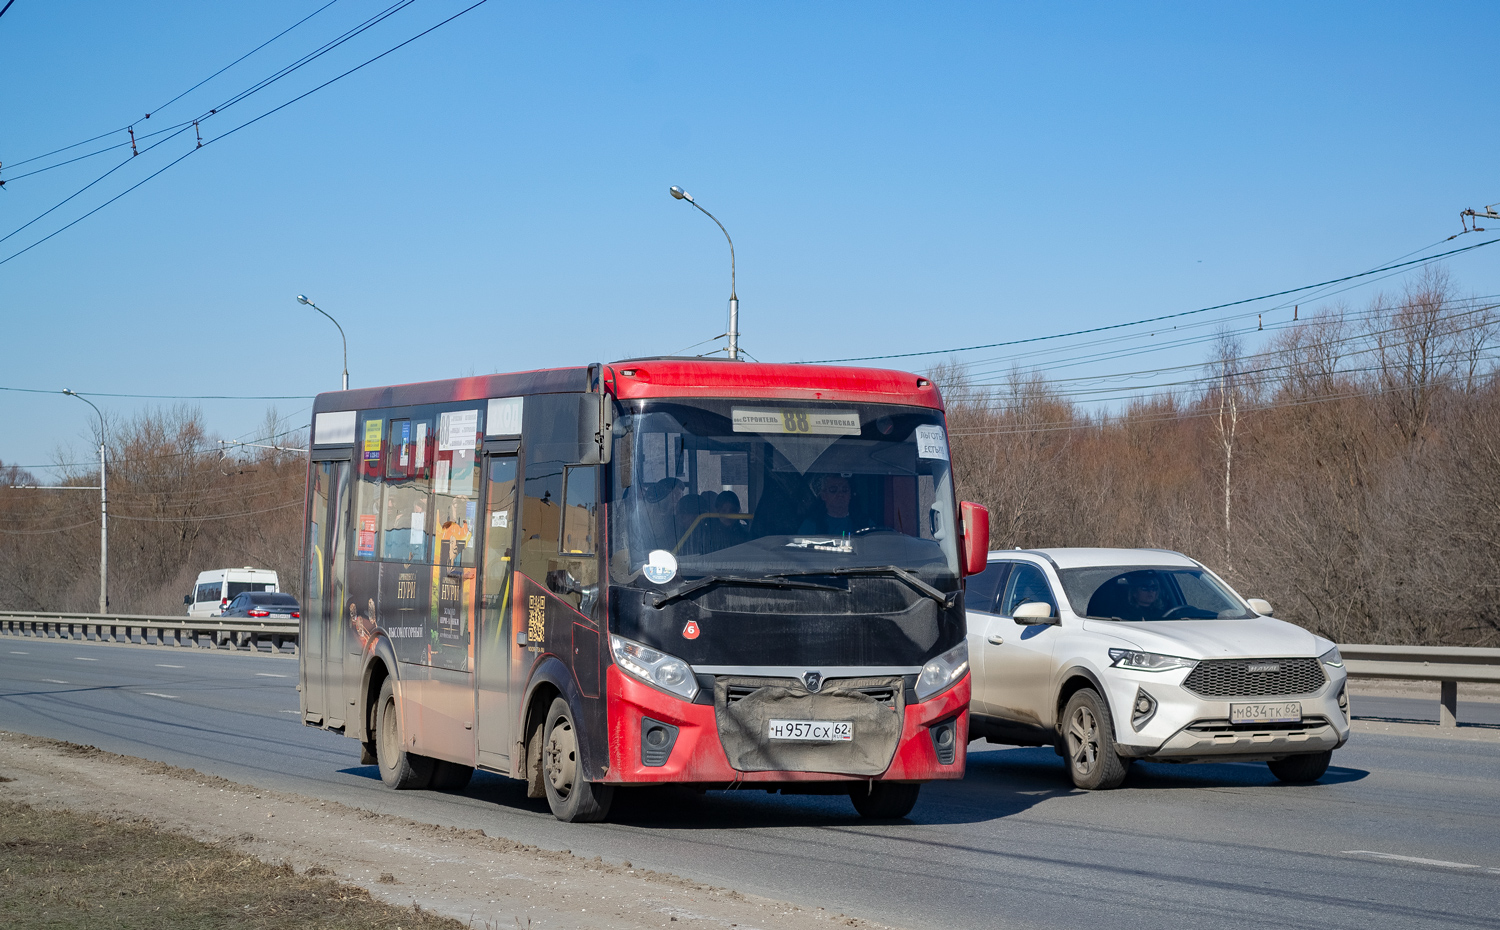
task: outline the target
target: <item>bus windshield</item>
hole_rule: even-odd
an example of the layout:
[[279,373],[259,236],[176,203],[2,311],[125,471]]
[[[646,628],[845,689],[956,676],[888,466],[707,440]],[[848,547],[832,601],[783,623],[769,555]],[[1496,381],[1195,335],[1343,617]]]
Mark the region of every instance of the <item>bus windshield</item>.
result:
[[613,583],[659,589],[706,577],[779,577],[895,567],[943,590],[953,590],[958,580],[955,503],[942,413],[926,408],[871,404],[697,399],[629,402],[615,422],[610,488],[610,572]]

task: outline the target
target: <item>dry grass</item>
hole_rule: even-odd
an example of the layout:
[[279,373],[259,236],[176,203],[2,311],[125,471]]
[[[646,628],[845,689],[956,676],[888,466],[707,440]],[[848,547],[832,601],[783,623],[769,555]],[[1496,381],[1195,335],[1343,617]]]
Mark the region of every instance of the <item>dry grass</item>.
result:
[[260,930],[307,928],[388,928],[403,930],[458,930],[464,925],[445,917],[377,902],[363,889],[268,864],[223,846],[211,845],[135,822],[102,819],[63,811],[37,811],[27,806],[0,801],[0,928],[148,928],[170,930],[193,928],[256,928]]

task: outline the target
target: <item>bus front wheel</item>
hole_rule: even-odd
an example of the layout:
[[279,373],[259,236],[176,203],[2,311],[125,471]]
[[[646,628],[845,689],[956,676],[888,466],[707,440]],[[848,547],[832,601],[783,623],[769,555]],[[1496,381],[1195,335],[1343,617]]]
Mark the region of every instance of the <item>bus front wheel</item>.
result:
[[578,734],[567,701],[559,696],[552,702],[544,725],[541,757],[542,779],[549,806],[557,819],[566,822],[600,822],[607,816],[613,795],[613,787],[586,780],[579,762]]
[[914,807],[921,787],[920,783],[877,782],[859,785],[851,790],[851,799],[856,810],[862,817],[869,819],[898,819],[906,817]]
[[394,695],[393,680],[388,677],[382,685],[377,702],[377,728],[376,753],[382,780],[388,787],[400,790],[420,789],[429,786],[434,770],[434,759],[405,751]]

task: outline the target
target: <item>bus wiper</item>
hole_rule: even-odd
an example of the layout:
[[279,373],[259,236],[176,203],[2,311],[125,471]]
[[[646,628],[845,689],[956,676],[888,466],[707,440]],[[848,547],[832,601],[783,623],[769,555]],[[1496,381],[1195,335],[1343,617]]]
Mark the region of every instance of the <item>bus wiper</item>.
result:
[[857,566],[837,567],[824,570],[796,573],[783,573],[782,577],[801,575],[890,575],[906,583],[924,595],[933,599],[946,608],[953,606],[957,592],[945,594],[909,571],[893,565],[885,566]]
[[672,593],[659,597],[653,601],[653,607],[659,609],[672,602],[709,587],[722,584],[733,584],[742,586],[837,591],[844,590],[835,586],[787,580],[784,576],[752,577],[717,575],[702,578]]

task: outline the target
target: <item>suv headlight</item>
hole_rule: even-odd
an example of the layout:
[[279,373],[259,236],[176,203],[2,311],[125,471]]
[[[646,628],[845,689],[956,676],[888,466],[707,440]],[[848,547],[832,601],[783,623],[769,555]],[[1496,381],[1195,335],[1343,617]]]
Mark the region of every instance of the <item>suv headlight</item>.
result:
[[1159,672],[1183,668],[1190,669],[1196,666],[1198,660],[1121,648],[1112,648],[1108,650],[1111,661],[1111,667],[1138,671]]
[[612,634],[610,640],[614,661],[622,670],[647,683],[691,701],[696,695],[699,689],[696,678],[691,668],[685,661],[640,643]]
[[1323,664],[1333,668],[1344,668],[1344,662],[1337,646],[1334,647],[1320,656],[1319,661]]
[[969,667],[967,643],[962,641],[959,645],[939,656],[929,660],[923,667],[914,689],[917,701],[923,701],[947,688],[961,679]]

